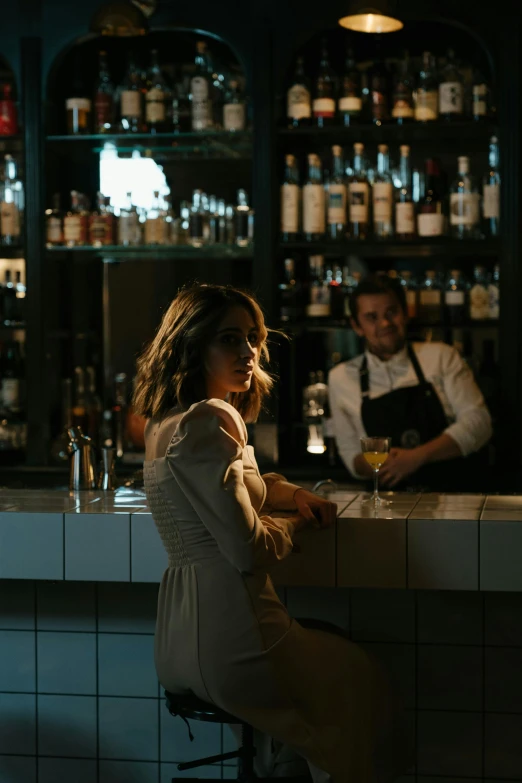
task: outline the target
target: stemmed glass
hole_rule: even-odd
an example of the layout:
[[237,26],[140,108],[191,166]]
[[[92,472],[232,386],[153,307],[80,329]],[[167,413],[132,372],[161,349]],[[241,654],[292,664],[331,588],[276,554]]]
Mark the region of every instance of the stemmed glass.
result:
[[378,475],[380,469],[388,457],[391,442],[391,438],[387,437],[363,437],[360,439],[361,445],[361,450],[365,459],[372,469],[373,474],[374,492],[367,500],[363,501],[364,504],[371,504],[375,506],[390,506],[389,501],[383,499],[379,496],[378,489]]

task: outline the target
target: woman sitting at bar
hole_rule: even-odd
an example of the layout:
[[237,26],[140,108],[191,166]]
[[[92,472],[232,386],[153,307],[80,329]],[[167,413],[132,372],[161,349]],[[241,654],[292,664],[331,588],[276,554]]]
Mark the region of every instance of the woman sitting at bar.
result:
[[227,711],[295,751],[307,760],[314,780],[357,783],[392,780],[398,773],[403,744],[393,738],[393,713],[388,686],[379,669],[364,651],[340,635],[302,627],[279,601],[268,573],[273,564],[291,554],[294,533],[308,525],[330,527],[336,520],[336,505],[292,484],[276,473],[260,476],[252,447],[247,445],[246,423],[255,421],[272,382],[263,365],[268,359],[267,332],[260,307],[250,295],[229,287],[202,285],[183,289],[168,308],[156,335],[139,359],[134,404],[136,412],[147,418],[145,484],[149,505],[170,560],[159,591],[155,654],[158,675],[163,687],[174,693],[190,693]]

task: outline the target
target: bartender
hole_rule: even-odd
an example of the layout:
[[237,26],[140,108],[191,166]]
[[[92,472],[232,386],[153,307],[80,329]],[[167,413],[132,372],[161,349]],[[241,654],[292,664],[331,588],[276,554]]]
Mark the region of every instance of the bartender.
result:
[[395,280],[381,276],[364,279],[351,295],[351,326],[365,342],[365,352],[352,360],[341,363],[331,370],[328,383],[331,412],[338,451],[346,467],[355,479],[370,478],[372,471],[361,452],[360,438],[366,436],[391,436],[390,454],[379,473],[379,483],[388,488],[423,488],[435,491],[470,490],[484,482],[483,468],[487,465],[482,449],[492,436],[491,417],[471,371],[455,348],[439,342],[412,343],[407,341],[407,311],[404,290]]

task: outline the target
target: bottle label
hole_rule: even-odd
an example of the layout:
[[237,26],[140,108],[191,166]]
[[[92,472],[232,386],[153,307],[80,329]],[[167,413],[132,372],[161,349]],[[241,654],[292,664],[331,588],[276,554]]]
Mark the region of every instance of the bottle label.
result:
[[2,401],[4,406],[12,411],[16,411],[20,409],[20,385],[21,387],[20,379],[14,378],[3,378],[2,385]]
[[318,98],[313,100],[313,113],[315,117],[332,118],[335,116],[335,100],[332,98]]
[[413,107],[411,103],[408,99],[402,98],[396,98],[393,105],[392,114],[392,118],[414,118],[414,111]]
[[461,306],[465,304],[465,295],[464,291],[445,291],[445,304],[448,306]]
[[488,319],[490,314],[489,295],[488,291],[484,285],[480,284],[476,284],[472,286],[470,293],[470,317],[474,320],[479,320]]
[[427,307],[439,306],[441,302],[441,294],[440,290],[421,290],[420,293],[419,299],[421,306],[429,306]]
[[165,94],[160,88],[153,88],[146,93],[146,118],[147,122],[154,123],[164,122],[166,117],[165,104]]
[[379,222],[390,223],[392,218],[392,183],[380,183],[376,182],[373,186],[373,216],[374,222]]
[[107,93],[97,93],[95,99],[95,120],[97,128],[102,128],[106,125],[110,124],[112,120],[113,99],[111,95]]
[[499,288],[496,283],[492,283],[488,286],[489,306],[489,318],[494,319],[499,319]]
[[3,201],[0,206],[0,232],[1,236],[20,237],[20,215],[18,207],[12,202],[7,202]]
[[225,104],[223,110],[223,122],[225,130],[236,131],[242,131],[245,127],[245,103],[232,103],[230,104]]
[[145,244],[165,244],[165,223],[163,219],[159,218],[154,218],[152,219],[147,219],[145,223],[145,229],[144,234]]
[[85,240],[84,233],[84,228],[85,222],[80,215],[66,215],[64,219],[64,240],[67,242],[82,242]]
[[303,85],[295,84],[288,90],[287,97],[287,114],[288,118],[295,120],[303,119],[311,117],[311,98],[309,90]]
[[362,99],[359,97],[353,96],[339,97],[338,106],[340,112],[344,112],[350,114],[357,114],[361,112],[362,108]]
[[50,216],[47,221],[46,230],[46,234],[47,242],[53,244],[61,242],[63,238],[62,227],[61,219],[55,216]]
[[457,225],[472,226],[477,224],[479,220],[479,194],[475,193],[452,193],[450,196],[450,225]]
[[73,98],[75,97],[67,99],[66,104],[66,110],[80,110],[88,112],[91,110],[91,100],[84,98]]
[[89,232],[89,236],[91,243],[99,242],[108,243],[111,238],[111,231],[112,225],[110,220],[108,220],[106,216],[100,215],[92,215],[90,221]]
[[204,130],[211,127],[212,109],[211,102],[209,96],[209,86],[207,80],[203,77],[197,76],[192,78],[191,82],[192,104],[192,126],[193,130]]
[[483,212],[484,218],[500,218],[500,188],[499,184],[483,185]]
[[396,209],[395,213],[396,217],[396,234],[415,234],[415,219],[414,202],[403,202],[405,203],[398,202],[396,205]]
[[124,117],[133,117],[137,118],[141,117],[141,94],[139,91],[129,90],[123,90],[121,93],[121,115]]
[[417,217],[418,232],[419,236],[441,236],[443,233],[443,215],[440,213],[420,213]]
[[281,193],[281,231],[285,233],[297,233],[299,229],[299,212],[300,190],[298,184],[282,184]]
[[461,114],[463,109],[463,88],[461,83],[457,82],[444,82],[439,85],[439,110],[441,114]]
[[351,223],[368,223],[369,192],[369,187],[367,183],[349,183],[349,215]]
[[438,119],[438,92],[434,90],[430,91],[417,90],[416,97],[415,111],[414,113],[416,121],[430,121]]
[[328,201],[327,214],[328,224],[339,224],[344,225],[346,222],[346,188],[344,184],[339,184],[335,183],[328,186]]
[[485,83],[480,85],[474,85],[472,93],[473,95],[473,116],[485,116],[487,112],[487,87]]
[[304,186],[303,191],[303,231],[306,233],[315,233],[320,234],[325,232],[325,193],[323,185],[310,183]]

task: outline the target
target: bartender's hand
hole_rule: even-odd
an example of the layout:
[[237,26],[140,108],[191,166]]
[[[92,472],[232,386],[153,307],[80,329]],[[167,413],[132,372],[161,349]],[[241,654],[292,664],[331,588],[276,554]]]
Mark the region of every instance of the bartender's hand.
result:
[[419,448],[408,449],[398,448],[392,448],[386,461],[379,471],[379,484],[389,487],[393,487],[403,480],[414,473],[425,464],[425,457],[423,451]]
[[329,527],[335,524],[337,516],[337,504],[319,496],[307,490],[301,488],[295,492],[294,499],[299,514],[307,520],[311,526],[318,527]]

